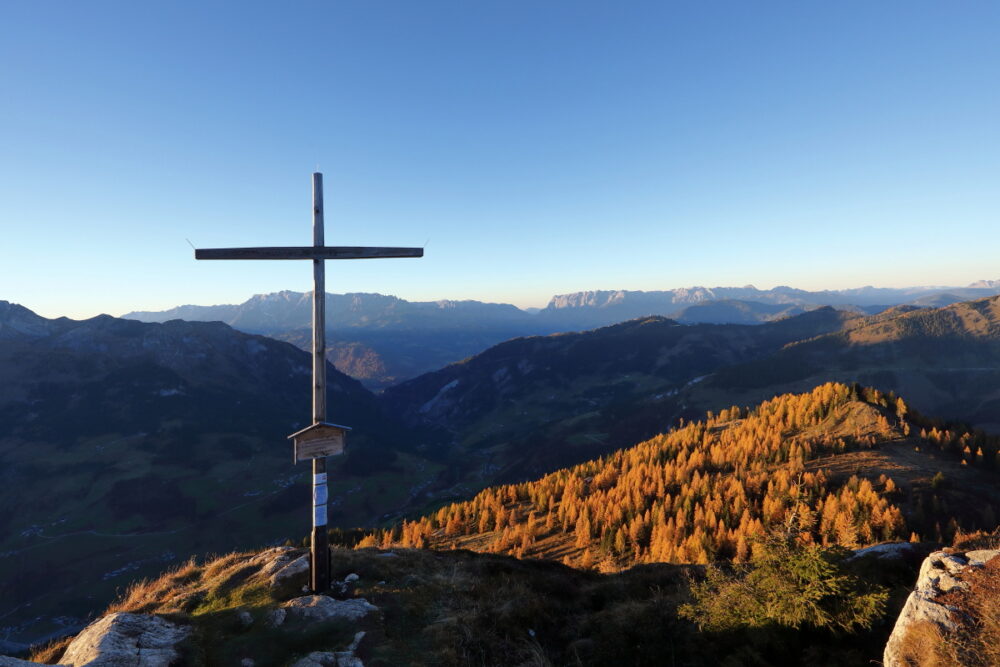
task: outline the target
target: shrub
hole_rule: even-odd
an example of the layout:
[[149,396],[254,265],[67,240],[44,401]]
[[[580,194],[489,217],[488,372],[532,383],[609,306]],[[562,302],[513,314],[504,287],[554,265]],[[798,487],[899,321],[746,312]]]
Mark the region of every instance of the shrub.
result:
[[706,580],[692,584],[692,601],[679,609],[680,616],[696,623],[701,630],[719,631],[776,626],[794,628],[807,627],[840,631],[871,627],[872,623],[883,615],[888,594],[884,588],[871,586],[849,571],[845,558],[852,553],[840,547],[823,547],[813,544],[803,544],[791,534],[777,534],[759,541],[754,546],[750,562],[727,569],[711,565],[706,569]]

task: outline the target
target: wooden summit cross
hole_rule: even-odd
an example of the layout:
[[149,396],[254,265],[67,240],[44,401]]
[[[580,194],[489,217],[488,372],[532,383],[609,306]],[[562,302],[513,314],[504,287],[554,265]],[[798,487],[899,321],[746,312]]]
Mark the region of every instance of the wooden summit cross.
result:
[[344,432],[350,429],[326,422],[325,297],[325,260],[423,257],[423,248],[361,247],[324,246],[324,223],[322,173],[314,173],[312,177],[313,189],[313,245],[297,247],[268,247],[195,249],[195,258],[199,260],[220,260],[227,259],[250,260],[312,260],[314,281],[312,321],[313,333],[313,366],[312,425],[289,437],[295,440],[295,461],[311,459],[313,463],[313,515],[311,539],[311,588],[315,593],[327,590],[330,584],[330,570],[327,525],[327,491],[326,456],[342,453]]

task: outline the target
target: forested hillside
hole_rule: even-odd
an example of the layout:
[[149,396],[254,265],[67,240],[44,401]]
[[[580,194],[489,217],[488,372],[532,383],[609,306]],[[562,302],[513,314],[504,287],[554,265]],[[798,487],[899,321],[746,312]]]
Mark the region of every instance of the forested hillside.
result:
[[747,560],[754,540],[787,523],[794,513],[804,543],[858,547],[888,540],[912,539],[951,539],[959,529],[995,527],[997,438],[963,430],[946,430],[911,413],[902,398],[876,390],[829,382],[803,394],[778,396],[750,410],[734,406],[605,457],[549,474],[536,481],[487,489],[469,501],[449,505],[430,515],[369,536],[364,544],[444,548],[457,547],[522,556],[556,558],[567,564],[610,570],[650,562],[705,563],[718,559]]

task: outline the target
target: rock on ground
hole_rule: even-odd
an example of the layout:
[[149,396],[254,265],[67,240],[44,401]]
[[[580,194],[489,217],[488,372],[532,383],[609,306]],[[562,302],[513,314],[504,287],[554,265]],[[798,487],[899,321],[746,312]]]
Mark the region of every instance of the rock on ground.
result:
[[366,633],[361,631],[355,634],[353,641],[346,651],[332,652],[313,652],[294,663],[292,667],[364,667],[363,662],[354,653]]
[[265,619],[266,624],[270,627],[278,627],[284,623],[287,613],[285,609],[281,608],[277,608],[270,611],[267,615]]
[[910,628],[917,623],[926,621],[936,624],[945,635],[955,630],[957,626],[951,614],[953,608],[937,600],[938,596],[953,589],[968,587],[962,580],[962,574],[968,567],[979,567],[1000,554],[1000,550],[976,550],[964,554],[951,554],[941,551],[931,553],[922,564],[915,587],[909,596],[898,618],[884,650],[883,667],[907,667],[907,661],[902,657],[903,640]]
[[260,573],[262,576],[269,577],[292,561],[294,558],[295,547],[279,546],[264,550],[254,556],[248,563],[260,566]]
[[304,575],[309,572],[309,556],[305,555],[293,560],[285,560],[286,556],[282,555],[267,565],[262,569],[261,574],[269,577],[269,581],[272,587],[279,586],[298,575]]
[[322,595],[306,595],[289,601],[281,606],[289,613],[311,621],[323,621],[338,618],[343,618],[349,620],[357,620],[379,609],[362,598],[358,598],[346,600],[338,600]]
[[158,616],[127,613],[116,613],[103,617],[88,626],[69,644],[59,663],[73,667],[167,667],[178,663],[180,657],[176,647],[190,632],[189,628],[177,625]]

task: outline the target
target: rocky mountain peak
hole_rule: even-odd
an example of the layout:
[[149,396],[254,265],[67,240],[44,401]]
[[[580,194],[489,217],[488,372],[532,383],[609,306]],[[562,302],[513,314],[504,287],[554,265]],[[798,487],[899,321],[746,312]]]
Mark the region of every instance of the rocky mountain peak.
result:
[[51,321],[36,314],[32,311],[20,305],[6,301],[0,301],[0,339],[8,339],[26,337],[37,337],[49,335],[52,329]]

